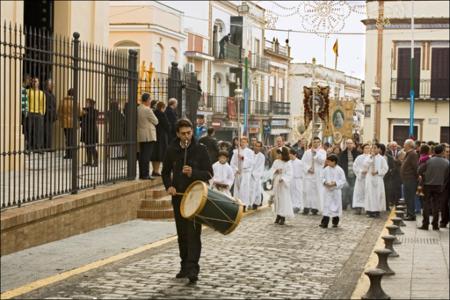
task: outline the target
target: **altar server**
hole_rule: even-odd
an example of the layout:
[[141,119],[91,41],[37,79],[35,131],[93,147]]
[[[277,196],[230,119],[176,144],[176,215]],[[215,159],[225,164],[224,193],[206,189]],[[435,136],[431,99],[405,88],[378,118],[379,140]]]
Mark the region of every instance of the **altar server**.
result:
[[234,183],[233,196],[241,200],[244,205],[244,211],[251,206],[250,199],[250,186],[251,172],[253,167],[254,159],[254,152],[248,148],[248,141],[247,137],[243,136],[240,140],[240,149],[233,149],[233,155],[231,161],[231,166],[233,170],[235,177]]
[[228,152],[223,150],[219,152],[218,157],[218,161],[213,164],[213,169],[214,175],[212,179],[212,188],[216,190],[231,196],[230,189],[234,181],[234,174],[232,169],[228,162]]
[[342,197],[341,190],[346,183],[346,179],[345,174],[342,168],[337,165],[338,158],[335,154],[331,154],[326,158],[326,163],[327,167],[323,170],[322,177],[322,184],[325,186],[323,200],[324,198],[323,209],[323,217],[320,225],[319,226],[327,229],[329,222],[331,216],[333,227],[337,227],[339,222],[339,218],[342,214]]
[[361,214],[362,210],[365,206],[365,199],[364,201],[365,193],[365,187],[366,175],[368,171],[369,164],[368,159],[370,156],[370,145],[364,143],[362,146],[363,153],[356,158],[353,164],[353,170],[356,176],[356,178],[353,195],[352,206],[355,210],[355,213],[359,215]]
[[290,156],[293,173],[293,176],[290,189],[291,193],[291,199],[294,213],[298,213],[303,207],[303,201],[304,197],[303,193],[304,189],[303,185],[304,177],[304,166],[301,160],[297,158],[297,151],[292,148],[288,151],[290,152]]
[[254,153],[255,153],[253,166],[251,174],[251,180],[250,187],[251,191],[250,194],[251,196],[250,203],[255,211],[262,203],[262,177],[264,172],[265,162],[265,156],[261,151],[263,146],[262,142],[258,141],[254,145]]
[[294,216],[291,199],[290,189],[290,185],[292,181],[292,166],[290,162],[289,151],[287,147],[281,147],[281,158],[275,160],[272,166],[271,171],[273,175],[273,183],[274,205],[274,210],[277,215],[275,222],[280,225],[284,225],[285,223],[286,217],[292,217]]

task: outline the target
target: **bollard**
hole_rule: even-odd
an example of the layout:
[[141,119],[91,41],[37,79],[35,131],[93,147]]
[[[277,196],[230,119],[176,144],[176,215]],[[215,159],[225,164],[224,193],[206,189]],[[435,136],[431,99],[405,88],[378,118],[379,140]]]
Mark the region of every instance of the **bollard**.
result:
[[402,219],[398,217],[395,217],[391,219],[393,223],[393,225],[394,225],[398,226],[397,230],[395,232],[396,235],[404,235],[404,233],[400,228],[400,223],[402,220]]
[[373,268],[375,269],[370,269],[364,272],[369,278],[370,282],[370,286],[369,289],[366,294],[361,297],[361,299],[391,299],[383,290],[381,286],[381,281],[382,277],[386,274],[385,271],[377,268]]
[[397,237],[396,236],[396,231],[399,227],[395,225],[389,225],[385,227],[388,229],[389,235],[391,235],[395,237],[394,242],[393,240],[393,244],[401,244],[400,239],[399,241]]
[[400,223],[401,228],[402,227],[406,226],[406,225],[403,220],[405,213],[403,210],[397,210],[395,211],[396,217],[398,217],[402,219]]
[[388,262],[388,256],[393,252],[390,250],[385,248],[383,249],[378,249],[374,251],[378,256],[378,263],[376,267],[377,268],[381,269],[387,273],[384,275],[393,275],[396,273],[389,267]]
[[386,236],[382,236],[382,238],[384,241],[385,245],[385,249],[387,249],[391,251],[392,252],[388,255],[391,257],[399,257],[399,255],[395,250],[393,247],[393,241],[395,240],[395,236],[389,235],[384,235]]

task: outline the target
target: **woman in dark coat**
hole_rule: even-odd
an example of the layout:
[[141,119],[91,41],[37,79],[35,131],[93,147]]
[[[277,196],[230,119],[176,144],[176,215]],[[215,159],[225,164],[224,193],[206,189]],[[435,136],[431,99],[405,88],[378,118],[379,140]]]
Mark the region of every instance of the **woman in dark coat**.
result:
[[156,104],[154,111],[154,113],[158,120],[156,127],[157,140],[154,146],[151,157],[152,167],[153,171],[152,172],[152,176],[161,176],[160,171],[159,173],[160,168],[160,164],[163,160],[169,143],[170,127],[169,122],[165,113],[166,106],[164,102],[159,101]]
[[96,149],[96,145],[98,142],[98,126],[97,128],[98,111],[95,107],[95,101],[92,99],[87,99],[87,107],[83,108],[81,119],[81,140],[85,145],[87,161],[83,166],[87,166],[98,167],[98,153]]
[[109,127],[108,142],[113,145],[110,145],[111,149],[111,157],[116,159],[124,157],[123,148],[122,148],[125,141],[125,116],[121,111],[119,107],[119,103],[116,101],[112,101],[110,104],[110,109],[107,113],[107,118]]

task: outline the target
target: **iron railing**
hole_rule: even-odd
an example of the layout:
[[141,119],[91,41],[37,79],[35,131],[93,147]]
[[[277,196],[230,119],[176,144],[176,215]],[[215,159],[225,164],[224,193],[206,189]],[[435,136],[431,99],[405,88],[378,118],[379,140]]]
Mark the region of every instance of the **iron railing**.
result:
[[286,56],[290,56],[289,55],[288,47],[286,46],[280,45],[280,44],[273,41],[265,40],[265,49],[272,51],[272,52]]
[[219,42],[215,41],[213,46],[214,58],[218,60],[222,60],[237,64],[242,61],[241,60],[242,54],[242,50],[240,46],[239,45],[235,45],[230,42],[226,43],[224,43],[222,47],[221,47]]
[[290,103],[288,102],[282,102],[274,101],[270,101],[270,110],[273,114],[278,115],[290,115]]
[[252,53],[250,63],[250,68],[252,68],[268,73],[270,70],[270,60],[267,58],[263,56],[261,56],[255,53]]
[[[415,80],[414,84],[415,86],[415,98],[418,100],[450,100],[450,93],[448,83],[448,79],[422,79],[418,80]],[[410,79],[405,79],[391,78],[391,100],[410,100]]]
[[0,204],[2,208],[17,206],[40,199],[49,198],[66,193],[76,193],[81,189],[94,188],[98,185],[136,177],[136,143],[137,53],[132,50],[125,54],[80,40],[80,35],[75,32],[71,38],[10,24],[1,26],[0,39],[0,131]]

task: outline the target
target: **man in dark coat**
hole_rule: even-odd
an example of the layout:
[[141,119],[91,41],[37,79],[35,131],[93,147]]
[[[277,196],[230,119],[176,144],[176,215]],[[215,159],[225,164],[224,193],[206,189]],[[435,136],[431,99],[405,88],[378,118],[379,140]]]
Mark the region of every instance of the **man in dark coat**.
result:
[[47,79],[44,92],[46,97],[46,111],[44,117],[44,148],[46,151],[50,151],[52,144],[52,136],[53,136],[52,132],[53,124],[57,119],[57,108],[55,96],[53,93],[53,88],[52,79]]
[[228,34],[222,38],[219,42],[220,50],[219,55],[219,59],[224,58],[225,58],[225,44],[228,44],[231,36],[231,34]]
[[81,140],[85,145],[87,161],[83,166],[87,166],[98,167],[98,153],[96,147],[97,142],[98,144],[98,128],[97,123],[98,115],[98,111],[95,107],[95,100],[88,98],[87,101],[87,107],[84,108],[80,117],[81,121]]
[[176,123],[178,119],[177,112],[178,101],[174,98],[170,98],[168,102],[168,105],[165,111],[165,113],[169,122],[170,129],[169,136],[169,144],[177,137],[175,127],[176,127]]
[[195,283],[198,279],[198,275],[200,270],[199,263],[201,251],[201,234],[202,224],[195,224],[192,220],[183,218],[181,214],[180,208],[182,197],[179,193],[184,193],[189,185],[195,181],[200,180],[207,183],[213,176],[212,166],[209,160],[208,154],[205,146],[197,143],[193,137],[193,125],[188,119],[180,119],[176,125],[177,138],[171,144],[168,148],[163,164],[162,177],[164,185],[167,191],[172,197],[172,202],[175,218],[181,262],[181,269],[175,278],[183,278],[187,277],[191,283]]
[[219,151],[218,143],[215,137],[214,136],[215,132],[214,128],[208,128],[207,131],[207,136],[203,137],[199,139],[199,143],[204,145],[208,148],[207,149],[211,163],[215,163],[218,159],[218,155]]
[[342,195],[343,209],[346,209],[349,205],[351,208],[352,202],[353,193],[356,177],[356,176],[353,170],[353,163],[359,154],[352,139],[347,139],[346,144],[346,149],[340,153],[339,152],[338,158],[338,162],[339,166],[343,169],[346,177],[347,183],[344,187]]

